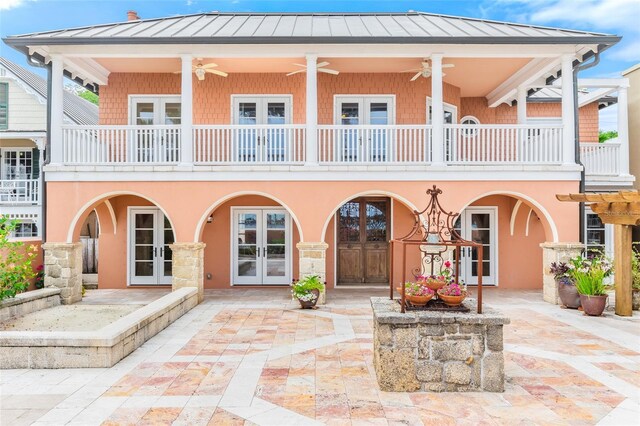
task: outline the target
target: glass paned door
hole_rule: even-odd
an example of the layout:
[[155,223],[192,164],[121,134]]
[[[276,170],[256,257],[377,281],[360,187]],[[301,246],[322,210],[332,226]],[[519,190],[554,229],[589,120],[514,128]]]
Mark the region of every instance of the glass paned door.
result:
[[391,142],[391,133],[384,127],[394,123],[393,108],[393,98],[389,96],[339,96],[337,100],[337,114],[335,122],[344,126],[364,126],[352,129],[345,129],[341,131],[338,149],[342,154],[342,161],[349,162],[355,162],[364,159],[368,162],[383,162],[388,160],[389,151],[388,147]]
[[129,224],[130,231],[129,240],[129,284],[134,285],[148,285],[171,284],[172,274],[172,254],[169,245],[174,242],[173,231],[169,221],[158,208],[136,208],[130,209]]
[[289,215],[285,210],[277,209],[233,209],[233,284],[260,285],[267,284],[280,285],[287,284],[291,281],[290,234],[290,220]]
[[460,216],[456,222],[455,227],[461,235],[463,239],[483,244],[482,260],[478,258],[478,249],[474,247],[463,247],[461,250],[461,276],[465,283],[473,285],[477,285],[478,281],[478,263],[482,262],[483,285],[496,285],[497,281],[497,239],[496,210],[493,208],[467,208]]
[[286,161],[289,144],[287,138],[287,132],[280,126],[291,122],[290,115],[290,99],[286,97],[235,96],[233,100],[233,123],[245,126],[256,126],[256,129],[248,128],[241,128],[234,130],[235,160],[239,162],[275,162]]
[[[135,141],[131,149],[131,154],[136,162],[155,162],[174,161],[178,159],[179,147],[179,131],[159,131],[151,127],[147,129],[137,129],[129,138]],[[130,120],[131,124],[140,126],[181,125],[181,104],[178,97],[165,97],[139,96],[131,98],[132,111]]]
[[[445,146],[445,151],[444,153],[446,161],[450,161],[452,157],[452,154],[456,148],[455,139],[455,134],[454,130],[445,128],[444,132]],[[444,117],[443,124],[457,124],[457,109],[455,105],[444,103],[443,107],[444,109]],[[432,125],[432,101],[429,96],[427,99],[427,108],[428,112],[427,123]]]

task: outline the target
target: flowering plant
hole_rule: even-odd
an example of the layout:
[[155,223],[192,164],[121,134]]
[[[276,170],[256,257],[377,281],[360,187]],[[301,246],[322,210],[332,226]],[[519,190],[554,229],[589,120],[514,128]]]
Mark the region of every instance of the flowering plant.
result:
[[606,287],[603,280],[613,272],[611,261],[606,256],[599,254],[586,256],[578,255],[570,259],[568,266],[568,274],[575,280],[577,292],[584,295],[590,295],[594,296],[601,295],[606,295]]
[[427,284],[451,283],[454,281],[454,275],[452,265],[450,261],[445,261],[439,275],[421,275],[416,277],[417,282],[423,282]]
[[466,285],[463,283],[457,283],[453,282],[438,290],[438,293],[447,296],[461,296],[467,293]]
[[426,286],[420,284],[420,283],[408,282],[405,285],[406,291],[406,295],[411,296],[427,296],[434,295],[434,291]]
[[34,284],[36,289],[40,289],[44,288],[44,265],[39,265],[36,269],[36,273],[35,280]]
[[313,275],[303,278],[302,280],[296,281],[292,283],[292,293],[293,297],[298,299],[302,301],[311,301],[315,300],[318,296],[312,291],[315,290],[319,292],[323,292],[325,287],[318,275]]
[[7,298],[14,298],[16,294],[21,293],[27,290],[29,284],[29,280],[35,276],[32,266],[32,262],[37,256],[38,248],[34,245],[25,246],[23,242],[11,240],[11,235],[19,223],[14,220],[0,214],[0,300]]

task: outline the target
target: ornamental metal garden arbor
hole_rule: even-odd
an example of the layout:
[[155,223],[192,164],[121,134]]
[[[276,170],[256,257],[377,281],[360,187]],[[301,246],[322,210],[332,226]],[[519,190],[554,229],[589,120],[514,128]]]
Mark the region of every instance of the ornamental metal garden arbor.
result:
[[406,310],[405,290],[407,267],[407,247],[416,246],[420,255],[420,265],[412,270],[414,275],[425,274],[434,275],[441,272],[445,260],[443,256],[446,252],[452,251],[454,255],[453,266],[455,281],[459,282],[460,263],[461,255],[465,250],[467,255],[472,257],[476,254],[478,279],[477,296],[477,313],[482,314],[483,244],[463,239],[455,228],[455,222],[460,214],[446,211],[439,202],[438,196],[444,192],[434,184],[433,188],[426,190],[427,195],[431,197],[428,205],[421,211],[413,210],[414,222],[411,232],[400,238],[390,240],[390,300],[394,298],[393,288],[394,276],[395,252],[398,247],[402,250],[400,256],[402,267],[402,289],[400,301],[402,313]]

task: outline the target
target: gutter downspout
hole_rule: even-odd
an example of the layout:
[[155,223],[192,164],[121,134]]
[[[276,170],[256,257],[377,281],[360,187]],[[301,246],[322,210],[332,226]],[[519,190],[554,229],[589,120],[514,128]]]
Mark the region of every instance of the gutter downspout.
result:
[[45,159],[43,163],[43,167],[40,170],[40,184],[42,188],[41,211],[42,220],[41,223],[41,229],[42,243],[46,242],[47,204],[47,195],[44,166],[50,163],[50,152],[51,142],[50,138],[51,130],[51,104],[49,100],[52,88],[52,78],[51,65],[40,62],[31,57],[29,57],[27,62],[32,66],[39,68],[43,68],[47,70],[47,110],[46,115],[47,119],[46,128]]
[[[586,183],[585,168],[581,161],[580,149],[579,118],[578,91],[578,72],[589,69],[598,65],[600,61],[600,51],[596,51],[592,62],[580,64],[573,68],[573,86],[574,106],[575,150],[575,160],[578,165],[582,166],[579,190],[580,194],[585,192]],[[586,240],[584,227],[585,203],[581,202],[579,205],[579,232],[580,242],[584,244]]]

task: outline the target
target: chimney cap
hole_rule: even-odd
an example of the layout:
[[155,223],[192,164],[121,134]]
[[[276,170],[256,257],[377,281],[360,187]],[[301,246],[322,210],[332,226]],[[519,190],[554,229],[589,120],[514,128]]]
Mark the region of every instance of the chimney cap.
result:
[[127,20],[129,21],[138,20],[140,19],[136,11],[132,10],[129,10],[127,13]]

